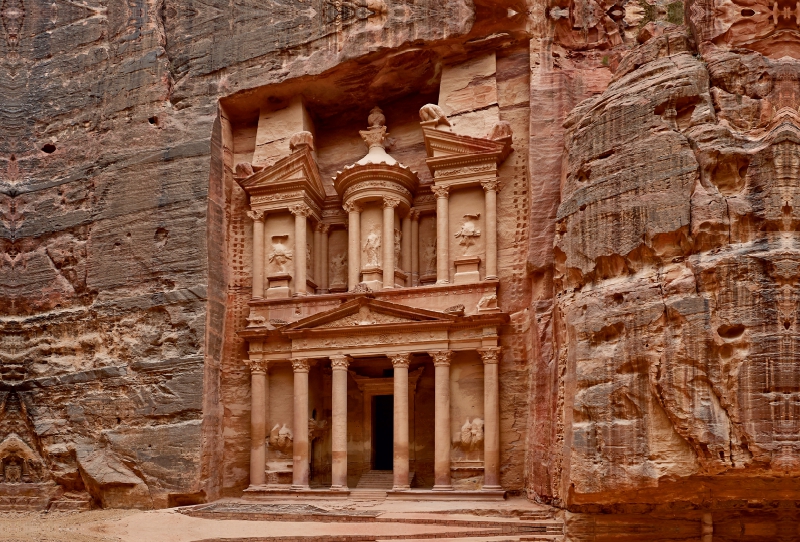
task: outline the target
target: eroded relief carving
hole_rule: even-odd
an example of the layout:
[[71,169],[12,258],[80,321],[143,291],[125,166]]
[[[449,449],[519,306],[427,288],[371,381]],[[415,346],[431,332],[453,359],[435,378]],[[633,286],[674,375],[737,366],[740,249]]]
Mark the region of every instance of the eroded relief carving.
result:
[[463,255],[466,256],[472,246],[474,246],[476,239],[481,236],[481,231],[476,226],[475,221],[480,218],[480,213],[476,213],[472,214],[466,214],[463,216],[464,220],[459,230],[454,235],[459,241],[459,245],[463,247]]
[[465,451],[472,451],[482,449],[484,438],[484,421],[480,418],[475,417],[471,422],[468,417],[461,428],[459,446]]
[[346,253],[342,253],[332,256],[329,266],[330,281],[332,286],[341,285],[346,285],[347,279],[347,257]]
[[292,251],[284,244],[288,239],[289,235],[279,235],[271,237],[273,245],[271,251],[268,255],[268,261],[270,265],[270,272],[273,274],[284,274],[288,273],[287,267],[293,256]]
[[413,322],[413,320],[372,311],[366,306],[362,306],[357,313],[335,321],[320,325],[319,328],[334,328],[354,326],[363,326],[380,324]]
[[293,433],[291,429],[285,424],[276,424],[270,432],[269,442],[271,446],[285,453],[291,453],[293,442]]

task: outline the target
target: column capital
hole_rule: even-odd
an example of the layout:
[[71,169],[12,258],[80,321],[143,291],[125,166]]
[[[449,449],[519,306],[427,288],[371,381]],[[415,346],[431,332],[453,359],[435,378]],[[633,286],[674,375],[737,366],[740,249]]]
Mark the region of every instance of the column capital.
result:
[[327,234],[330,229],[330,224],[324,223],[318,223],[316,227],[316,231],[318,231],[323,234]]
[[348,214],[354,212],[360,213],[362,210],[361,206],[354,202],[347,202],[342,205],[343,208]]
[[247,359],[242,361],[250,368],[251,374],[266,374],[268,367],[269,361],[261,359]]
[[301,358],[299,359],[293,359],[291,360],[293,371],[296,373],[308,373],[310,366],[310,358]]
[[402,201],[398,198],[394,197],[384,197],[383,200],[383,207],[386,208],[395,208],[399,206],[401,202]]
[[297,216],[307,217],[311,215],[312,211],[310,207],[304,203],[300,203],[289,206],[289,212],[294,215]]
[[403,353],[389,354],[388,356],[394,368],[408,368],[410,361],[410,353]]
[[247,216],[254,221],[262,221],[265,215],[265,212],[261,210],[250,210],[246,212]]
[[433,361],[434,366],[449,366],[451,361],[452,355],[452,351],[448,350],[443,350],[441,351],[436,351],[428,352],[431,357]]
[[481,185],[485,191],[494,191],[496,192],[500,190],[500,183],[499,179],[494,179],[488,180],[481,181]]
[[484,348],[477,349],[482,358],[483,364],[498,364],[500,355],[501,349],[500,347],[490,347]]
[[407,218],[409,218],[413,221],[419,221],[421,213],[418,209],[412,207],[409,212]]
[[331,368],[334,370],[347,370],[350,361],[347,355],[334,355],[329,357],[331,361]]
[[449,187],[445,186],[433,186],[431,189],[437,198],[445,198],[445,199],[449,197]]

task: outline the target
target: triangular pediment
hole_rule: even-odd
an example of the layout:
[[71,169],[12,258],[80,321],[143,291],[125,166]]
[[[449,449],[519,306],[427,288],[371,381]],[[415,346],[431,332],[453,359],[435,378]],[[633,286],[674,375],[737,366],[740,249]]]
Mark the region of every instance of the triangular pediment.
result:
[[295,331],[322,330],[396,324],[411,325],[416,324],[449,323],[458,318],[452,315],[373,299],[374,298],[362,297],[347,302],[334,309],[302,319],[281,329],[282,332],[289,333]]
[[291,154],[279,160],[274,164],[244,179],[237,181],[242,188],[251,196],[255,195],[305,189],[319,204],[325,199],[325,191],[316,162],[310,150],[306,147]]

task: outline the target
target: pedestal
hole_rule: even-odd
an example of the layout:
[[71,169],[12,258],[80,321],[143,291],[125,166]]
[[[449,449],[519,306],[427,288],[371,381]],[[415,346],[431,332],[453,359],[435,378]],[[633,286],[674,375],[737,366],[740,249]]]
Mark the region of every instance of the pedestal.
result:
[[289,285],[291,278],[289,274],[284,273],[280,274],[269,275],[268,278],[269,287],[266,296],[267,299],[278,299],[291,297]]
[[480,274],[479,269],[481,258],[474,255],[474,257],[463,257],[455,260],[455,269],[454,284],[460,284],[475,283],[480,282]]
[[383,280],[383,272],[381,268],[377,267],[370,267],[362,269],[362,275],[361,282],[365,283],[373,291],[377,291],[382,290],[384,285]]

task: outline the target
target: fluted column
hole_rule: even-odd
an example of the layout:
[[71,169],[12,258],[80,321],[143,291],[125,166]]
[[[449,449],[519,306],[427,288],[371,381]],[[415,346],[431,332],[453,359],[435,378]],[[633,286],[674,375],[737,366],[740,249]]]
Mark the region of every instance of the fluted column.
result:
[[412,211],[410,211],[402,220],[401,233],[402,231],[401,242],[401,268],[407,274],[406,279],[405,286],[412,286],[411,259],[411,219]]
[[349,363],[348,357],[344,355],[330,356],[332,372],[332,479],[331,490],[347,490],[347,384],[348,374],[347,370]]
[[411,286],[419,286],[419,227],[420,213],[416,209],[412,209],[412,213],[410,214],[411,222],[411,268],[410,270]]
[[499,385],[498,366],[500,355],[500,347],[478,349],[484,364],[484,478],[483,489],[492,490],[502,489],[499,482],[499,450],[500,444],[499,425],[500,421],[499,410]]
[[485,256],[486,260],[486,279],[497,279],[497,194],[499,183],[496,179],[489,181],[483,181],[481,184],[485,191],[485,240],[486,252]]
[[328,293],[329,289],[329,234],[330,226],[327,224],[320,224],[321,238],[321,246],[320,250],[321,258],[320,270],[321,276],[319,277],[320,283],[320,293]]
[[384,197],[383,202],[383,237],[382,241],[383,255],[383,289],[395,288],[395,236],[394,232],[395,218],[395,209],[400,203],[399,198]]
[[310,359],[293,359],[292,364],[294,375],[293,402],[293,476],[292,489],[309,489],[309,422],[308,403],[309,399],[308,382]]
[[437,261],[437,284],[449,284],[449,239],[448,235],[449,231],[449,191],[448,187],[440,187],[434,186],[432,189],[436,196],[437,206],[437,213],[436,217],[437,231],[436,259]]
[[360,221],[361,207],[354,203],[348,202],[343,207],[348,214],[348,290],[353,290],[360,281],[361,261],[361,242]]
[[295,238],[294,261],[295,272],[293,277],[294,281],[295,296],[307,296],[307,218],[311,213],[310,208],[304,204],[297,204],[290,207],[289,210],[295,217]]
[[430,352],[435,369],[435,445],[434,468],[434,485],[433,490],[442,491],[452,490],[451,479],[451,443],[450,410],[450,373],[451,351],[440,351]]
[[322,223],[317,223],[314,228],[313,235],[314,235],[313,252],[313,270],[314,274],[313,277],[318,289],[321,289],[321,285],[322,263],[323,263],[321,250],[322,248]]
[[265,261],[264,250],[265,246],[264,233],[264,211],[248,211],[247,216],[253,220],[253,252],[252,271],[253,275],[252,280],[252,298],[262,298],[264,293],[264,265]]
[[250,486],[265,485],[267,420],[268,398],[268,360],[246,360],[243,362],[249,366],[251,373],[251,441],[250,464]]
[[410,353],[391,354],[390,357],[394,370],[393,382],[394,386],[394,426],[393,459],[393,490],[404,490],[410,488],[409,473],[409,404],[408,371],[410,359]]

